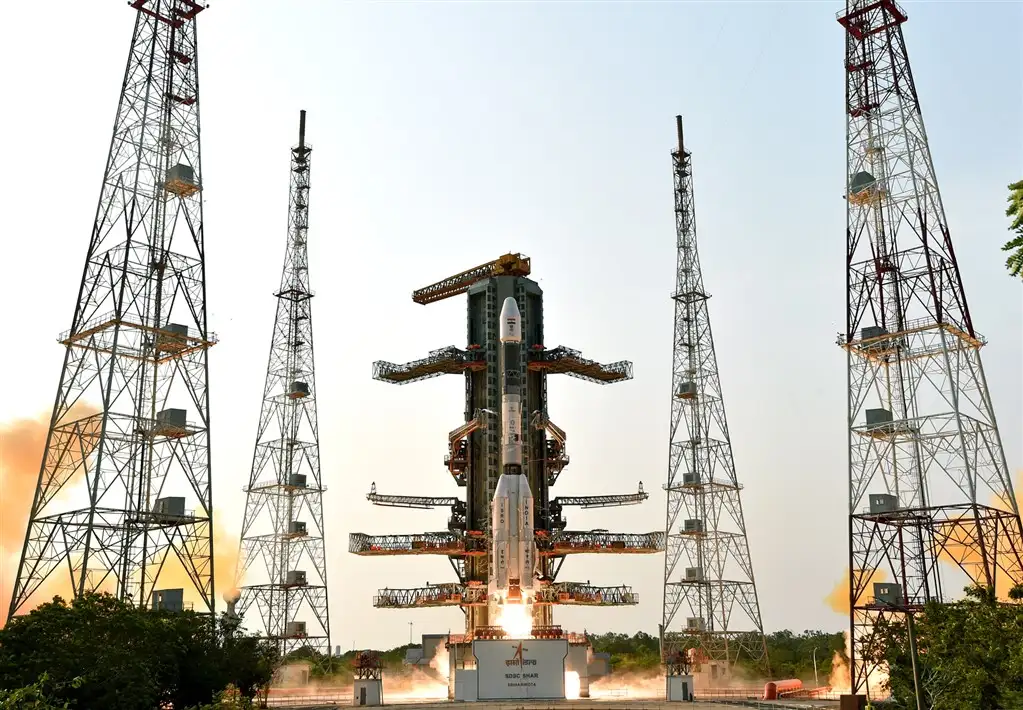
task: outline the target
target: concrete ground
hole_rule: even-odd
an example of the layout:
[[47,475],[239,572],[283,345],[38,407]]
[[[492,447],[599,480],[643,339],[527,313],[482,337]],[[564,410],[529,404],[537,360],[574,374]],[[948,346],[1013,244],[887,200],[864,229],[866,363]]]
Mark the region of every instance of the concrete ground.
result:
[[[838,702],[817,700],[755,701],[727,700],[686,703],[671,703],[661,700],[566,700],[562,701],[480,701],[471,704],[471,710],[722,710],[744,708],[759,708],[763,710],[830,710],[838,708]],[[407,707],[411,710],[454,710],[452,706],[464,708],[465,703],[431,702],[408,702],[385,705],[391,708]],[[295,710],[325,710],[343,705],[349,706],[351,701],[336,701],[326,703],[294,705],[279,705],[271,702],[271,707],[289,707]]]

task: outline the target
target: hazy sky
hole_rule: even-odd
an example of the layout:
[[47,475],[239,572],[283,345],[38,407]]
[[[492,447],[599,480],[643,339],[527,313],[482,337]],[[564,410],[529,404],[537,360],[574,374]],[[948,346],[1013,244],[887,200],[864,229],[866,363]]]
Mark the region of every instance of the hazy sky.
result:
[[[464,299],[423,307],[410,301],[411,290],[512,250],[528,254],[546,297],[546,344],[566,344],[599,361],[634,360],[635,380],[607,387],[552,377],[549,413],[567,432],[571,461],[554,494],[632,492],[640,479],[653,494],[644,507],[570,512],[570,527],[644,532],[663,527],[675,257],[671,165],[675,113],[683,114],[694,166],[698,231],[720,368],[766,629],[842,628],[846,621],[823,602],[846,567],[845,357],[833,341],[844,325],[844,187],[843,38],[836,2],[460,3],[350,4],[332,1],[213,0],[199,20],[209,318],[221,341],[211,352],[214,483],[219,520],[235,534],[240,524],[285,240],[289,149],[296,139],[298,109],[306,108],[313,153],[310,244],[328,553],[334,642],[344,646],[395,646],[415,634],[461,628],[458,610],[390,611],[370,607],[375,589],[449,580],[452,574],[443,558],[359,559],[347,553],[347,533],[443,530],[447,512],[375,509],[363,498],[373,480],[384,493],[457,494],[442,466],[447,432],[462,422],[463,382],[452,376],[400,388],[370,380],[372,360],[408,361],[448,344],[465,345]],[[12,3],[0,29],[4,106],[0,209],[5,236],[0,278],[5,294],[0,421],[49,412],[63,356],[55,336],[69,327],[135,14],[122,1]],[[984,359],[1011,470],[1023,469],[1023,301],[1019,284],[1004,274],[1005,186],[1023,175],[1020,2],[909,2],[906,35],[938,175],[975,322],[990,341]],[[661,612],[662,557],[579,557],[564,564],[563,579],[634,585],[642,603],[634,608],[558,610],[555,620],[574,630],[655,631]]]

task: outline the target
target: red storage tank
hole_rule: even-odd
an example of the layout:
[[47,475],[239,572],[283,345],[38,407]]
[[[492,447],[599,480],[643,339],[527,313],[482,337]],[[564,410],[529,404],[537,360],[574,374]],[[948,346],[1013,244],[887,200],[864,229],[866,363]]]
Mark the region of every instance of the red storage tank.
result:
[[802,689],[802,681],[798,679],[785,679],[787,680],[770,681],[765,684],[764,691],[764,700],[774,700],[778,699],[780,693],[793,691]]

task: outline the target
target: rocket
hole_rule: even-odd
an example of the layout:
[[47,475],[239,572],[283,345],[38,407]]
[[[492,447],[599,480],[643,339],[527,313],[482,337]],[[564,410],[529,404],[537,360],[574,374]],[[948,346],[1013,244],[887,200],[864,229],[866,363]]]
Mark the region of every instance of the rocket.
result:
[[534,503],[528,480],[523,471],[523,455],[520,374],[519,365],[522,339],[520,314],[515,299],[509,296],[504,301],[500,315],[499,336],[503,357],[501,417],[503,454],[502,469],[492,503],[489,596],[494,603],[530,603],[533,594],[536,560],[536,550],[534,536]]

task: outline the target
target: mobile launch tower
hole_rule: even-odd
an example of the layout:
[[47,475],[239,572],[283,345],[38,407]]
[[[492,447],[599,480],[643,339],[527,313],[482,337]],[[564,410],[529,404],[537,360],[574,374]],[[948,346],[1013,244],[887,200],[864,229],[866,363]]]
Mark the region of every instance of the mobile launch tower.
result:
[[540,571],[534,606],[534,635],[556,633],[550,608],[556,604],[595,605],[632,605],[638,599],[628,586],[602,587],[556,580],[562,563],[568,554],[656,553],[664,549],[664,532],[633,534],[567,530],[563,511],[566,506],[603,507],[637,504],[648,498],[641,486],[636,494],[551,498],[550,491],[569,462],[565,432],[548,418],[547,375],[564,374],[604,385],[631,379],[631,362],[621,361],[606,365],[582,358],[579,352],[562,346],[548,349],[544,343],[543,292],[530,275],[530,260],[520,254],[507,255],[414,292],[412,300],[423,305],[467,292],[467,346],[463,349],[451,346],[430,352],[429,357],[402,365],[377,361],[373,367],[374,379],[401,385],[445,374],[463,374],[465,381],[465,422],[450,432],[444,464],[452,485],[466,489],[463,495],[435,497],[378,494],[374,486],[367,498],[376,505],[414,508],[449,507],[451,512],[446,531],[403,535],[350,534],[350,552],[360,555],[432,554],[448,557],[458,581],[408,589],[381,589],[373,601],[377,608],[406,608],[460,606],[466,614],[465,640],[498,634],[487,606],[491,505],[502,470],[499,314],[506,297],[515,298],[521,317],[520,379],[523,444],[523,470],[533,494],[535,539]]

